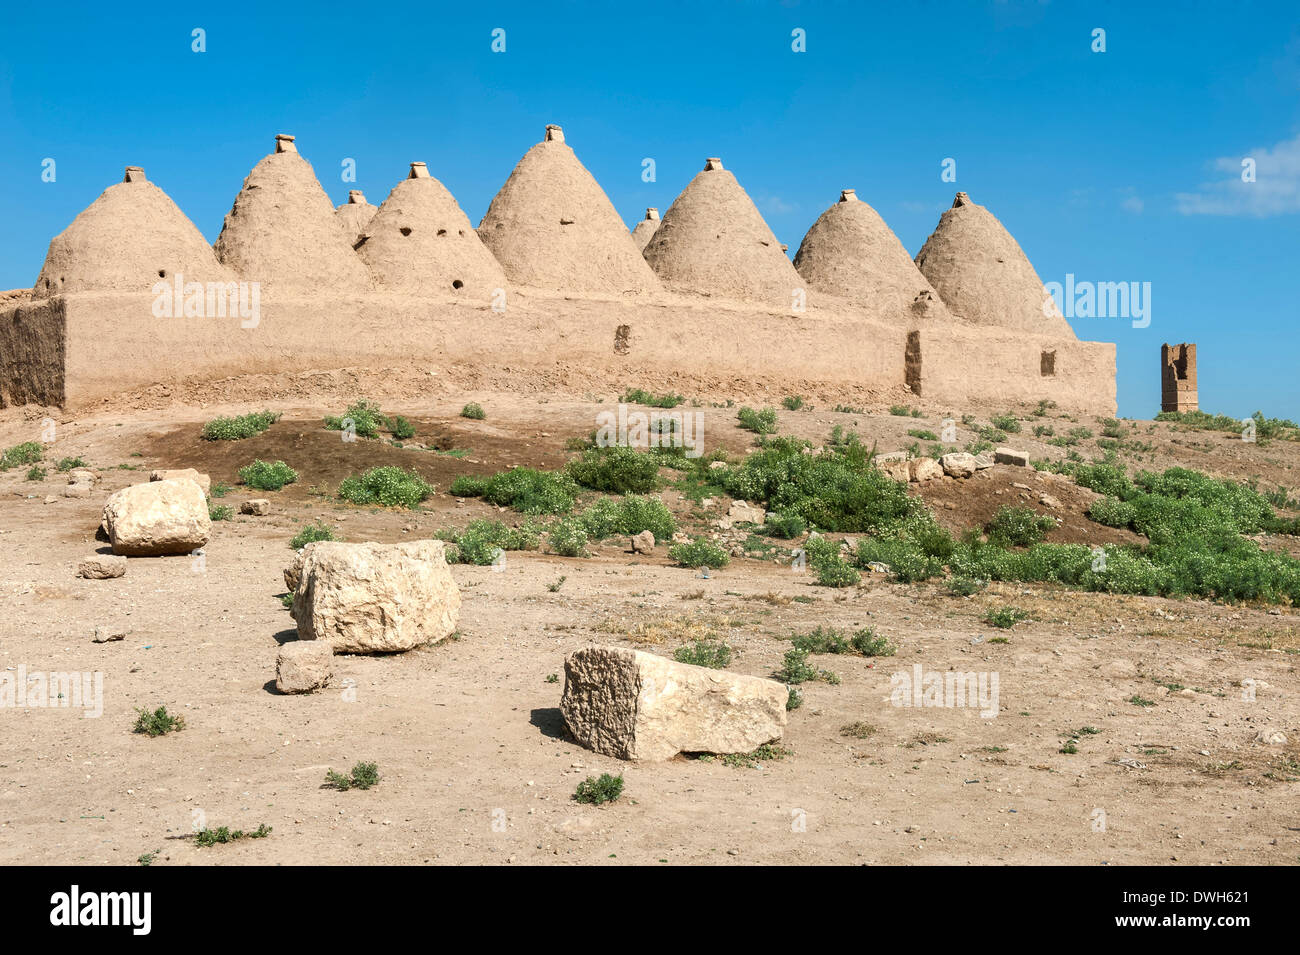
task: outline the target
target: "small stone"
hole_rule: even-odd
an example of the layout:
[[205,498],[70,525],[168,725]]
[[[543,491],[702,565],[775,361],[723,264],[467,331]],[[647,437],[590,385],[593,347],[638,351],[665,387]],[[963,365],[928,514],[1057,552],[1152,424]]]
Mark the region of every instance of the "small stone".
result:
[[633,553],[640,554],[649,554],[653,553],[656,542],[652,531],[647,529],[631,537],[631,546]]
[[1027,452],[1004,447],[997,447],[994,452],[994,459],[997,464],[1006,464],[1016,466],[1029,467],[1029,456]]
[[288,694],[309,692],[327,685],[332,677],[333,659],[333,649],[331,644],[324,640],[300,640],[282,645],[277,657],[276,687],[279,692]]
[[954,478],[964,479],[972,477],[977,469],[975,455],[963,452],[953,452],[942,456],[939,460],[945,474]]
[[106,579],[119,578],[125,575],[127,568],[127,558],[123,556],[98,554],[81,561],[78,567],[77,576],[87,579]]
[[240,513],[255,516],[265,516],[270,513],[271,503],[269,499],[252,499],[241,502],[239,509]]
[[161,469],[153,470],[150,475],[150,481],[154,482],[166,480],[187,479],[191,480],[198,484],[205,496],[209,496],[211,481],[210,476],[199,472],[193,468],[183,469]]
[[763,508],[744,501],[734,501],[731,505],[727,516],[732,522],[747,523],[761,525],[765,523],[766,513]]
[[96,627],[92,639],[96,643],[105,643],[109,642],[122,641],[126,635],[124,631],[110,631],[100,627]]
[[1259,731],[1256,737],[1256,741],[1268,745],[1285,745],[1287,742],[1287,736],[1281,730],[1272,730],[1264,729]]
[[908,462],[908,474],[911,482],[919,483],[943,477],[944,473],[943,467],[935,459],[922,457],[914,459]]

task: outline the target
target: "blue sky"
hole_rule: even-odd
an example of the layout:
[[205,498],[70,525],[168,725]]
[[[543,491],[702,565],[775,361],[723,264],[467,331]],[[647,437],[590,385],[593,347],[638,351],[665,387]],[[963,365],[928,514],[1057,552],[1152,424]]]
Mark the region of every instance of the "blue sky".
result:
[[[656,3],[646,4],[404,4],[34,5],[10,9],[0,44],[0,220],[0,289],[32,285],[51,237],[134,163],[169,194],[212,241],[248,170],[271,149],[276,132],[291,132],[336,204],[359,186],[378,204],[416,158],[426,161],[476,224],[517,160],[554,121],[630,225],[651,205],[666,209],[708,156],[722,156],[793,254],[810,223],[848,186],[873,205],[915,255],[958,188],[992,210],[1015,235],[1044,280],[1151,282],[1151,326],[1114,318],[1073,320],[1079,338],[1118,342],[1120,413],[1148,417],[1159,408],[1159,344],[1198,342],[1201,407],[1214,412],[1300,417],[1300,356],[1294,346],[1300,307],[1300,11],[1294,1],[1184,4],[1096,2]],[[344,157],[357,160],[356,185],[339,176]],[[1243,157],[1256,159],[1256,182],[1241,182]],[[956,159],[957,182],[941,181],[943,159]],[[206,53],[191,51],[194,28],[206,30]],[[506,52],[491,52],[493,29],[505,29]],[[656,160],[656,182],[640,178],[645,157]],[[806,52],[791,51],[794,29],[806,31]],[[46,157],[56,161],[56,181],[40,178]],[[1105,29],[1106,52],[1092,52],[1096,28]]]

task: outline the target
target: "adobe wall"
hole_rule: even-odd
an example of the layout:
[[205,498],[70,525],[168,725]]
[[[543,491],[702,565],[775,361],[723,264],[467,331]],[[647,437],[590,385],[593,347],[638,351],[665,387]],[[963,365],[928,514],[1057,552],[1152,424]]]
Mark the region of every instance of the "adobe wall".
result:
[[907,386],[927,401],[985,409],[1050,399],[1064,409],[1112,415],[1116,412],[1115,346],[946,324],[913,332],[869,319],[838,305],[795,314],[688,296],[658,296],[641,301],[573,298],[514,290],[504,314],[482,305],[373,293],[331,300],[264,293],[257,327],[241,328],[239,318],[155,318],[150,294],[79,293],[0,309],[0,400],[5,404],[38,403],[79,408],[159,384],[347,368],[425,368],[454,383],[525,390],[582,392],[636,386],[729,395],[786,394],[899,397]]
[[425,366],[454,381],[470,376],[506,387],[583,391],[590,388],[671,387],[739,394],[781,390],[787,393],[893,391],[901,387],[905,332],[838,311],[776,312],[691,298],[638,301],[582,299],[514,292],[504,314],[483,306],[376,293],[329,301],[263,293],[258,326],[242,329],[238,318],[157,318],[152,313],[152,296],[114,293],[73,294],[55,300],[66,315],[66,406],[77,408],[160,383],[174,384],[197,376],[212,378],[357,367],[386,368]]
[[57,406],[65,403],[65,306],[62,298],[24,303],[0,308],[0,407],[28,404]]
[[1056,339],[1051,337],[967,327],[945,328],[919,332],[920,397],[977,407],[1011,407],[1017,403],[1034,403],[1044,398],[1054,401],[1063,409],[1115,416],[1117,409],[1115,344]]

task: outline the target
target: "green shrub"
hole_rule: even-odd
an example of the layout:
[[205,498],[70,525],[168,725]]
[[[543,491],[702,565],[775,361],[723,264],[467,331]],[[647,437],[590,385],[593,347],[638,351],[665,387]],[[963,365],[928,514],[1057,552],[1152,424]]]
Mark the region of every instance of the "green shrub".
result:
[[0,455],[0,471],[5,471],[15,467],[34,464],[40,460],[43,452],[42,444],[36,442],[24,442],[9,448]]
[[393,438],[400,441],[407,440],[415,436],[416,430],[414,426],[408,419],[400,415],[386,418],[386,425]]
[[707,567],[715,569],[725,567],[729,562],[729,556],[725,551],[702,538],[696,538],[688,543],[677,544],[669,547],[669,557],[680,565],[689,568]]
[[785,539],[795,539],[805,532],[807,525],[803,518],[796,513],[785,512],[768,517],[766,521],[766,529],[768,534],[774,537]]
[[1022,430],[1020,422],[1016,416],[1010,413],[993,416],[990,420],[991,425],[996,428],[1007,433],[1018,433]]
[[240,469],[238,473],[241,481],[247,486],[261,490],[281,490],[285,485],[297,481],[298,473],[283,461],[268,462],[257,459],[250,464]]
[[85,468],[91,466],[82,458],[78,456],[76,457],[65,457],[59,460],[56,465],[56,470],[60,472],[67,472],[75,468]]
[[219,417],[205,424],[199,436],[205,440],[240,440],[249,438],[264,432],[274,423],[280,419],[281,415],[268,410],[231,417]]
[[989,625],[1004,629],[1011,628],[1017,623],[1029,617],[1029,613],[1019,608],[1011,606],[1004,606],[987,612],[982,619]]
[[273,831],[272,827],[260,824],[257,830],[247,833],[242,830],[231,830],[225,826],[213,829],[205,827],[196,833],[195,838],[196,847],[210,847],[217,844],[225,844],[243,838],[265,838]]
[[601,448],[593,448],[584,452],[581,457],[568,463],[565,470],[575,483],[583,487],[609,493],[632,493],[643,494],[653,490],[657,486],[660,462],[655,456],[625,446],[613,446]]
[[377,403],[364,399],[360,399],[349,406],[341,417],[326,417],[323,422],[327,430],[347,430],[349,421],[356,435],[367,438],[376,437],[380,429],[385,423],[385,418]]
[[27,472],[25,478],[28,481],[44,481],[47,475],[47,469],[39,465],[32,465]]
[[934,522],[923,502],[908,496],[906,486],[891,480],[871,464],[871,453],[858,443],[825,455],[802,454],[808,443],[787,437],[770,440],[737,466],[719,470],[716,478],[729,496],[767,505],[767,510],[782,514],[796,514],[808,523],[830,531],[882,533],[900,533],[907,526]]
[[467,403],[459,414],[465,418],[475,420],[484,420],[486,416],[483,408],[478,403]]
[[785,652],[782,667],[774,674],[775,678],[788,685],[796,685],[815,680],[818,676],[818,670],[808,663],[809,651],[796,649]]
[[748,407],[742,407],[737,414],[737,418],[742,428],[763,435],[775,433],[777,424],[777,416],[774,408],[766,408],[756,411]]
[[372,762],[357,762],[352,768],[350,774],[346,775],[329,769],[326,775],[326,785],[340,791],[346,791],[352,789],[368,790],[379,783],[381,778],[376,763]]
[[498,520],[481,520],[470,521],[462,533],[451,537],[457,549],[448,555],[449,562],[485,566],[493,564],[504,551],[532,550],[537,548],[540,538],[539,531],[529,522],[519,528],[511,528]]
[[791,411],[798,411],[804,407],[804,400],[801,396],[796,395],[792,396],[787,396],[782,399],[782,404],[785,409]]
[[906,433],[911,436],[920,440],[935,441],[939,440],[938,436],[934,432],[927,429],[911,429]]
[[1095,501],[1090,505],[1087,514],[1090,519],[1106,526],[1121,528],[1128,527],[1136,517],[1137,510],[1133,504],[1111,497],[1106,497]]
[[856,585],[860,580],[860,573],[841,557],[837,556],[833,559],[825,560],[813,566],[818,585],[836,588],[842,588]]
[[584,528],[591,539],[602,540],[615,535],[634,535],[650,529],[657,541],[669,540],[676,529],[676,522],[669,510],[658,497],[628,495],[621,498],[601,498],[583,512],[580,517]]
[[722,640],[698,639],[692,643],[678,648],[674,654],[674,660],[681,663],[720,669],[726,668],[733,660],[733,649]]
[[852,648],[863,656],[872,657],[885,657],[895,655],[897,648],[886,638],[877,634],[870,628],[865,628],[855,633],[851,641]]
[[[1243,425],[1240,419],[1224,415],[1214,415],[1200,411],[1192,412],[1162,412],[1156,416],[1155,421],[1178,422],[1196,429],[1221,431],[1240,434],[1243,430]],[[1267,418],[1261,411],[1256,411],[1251,417],[1255,422],[1257,439],[1267,439],[1278,438],[1286,440],[1300,440],[1300,425],[1288,419]]]
[[670,393],[660,396],[656,396],[647,390],[636,388],[627,390],[619,399],[622,404],[639,404],[657,408],[670,409],[679,405],[685,400],[683,396]]
[[[950,550],[939,548],[943,555],[928,552],[920,535],[915,534],[905,538],[869,538],[859,542],[856,557],[857,565],[865,568],[871,563],[881,563],[889,566],[892,579],[902,583],[910,583],[923,581],[942,574],[945,560]],[[927,538],[933,547],[944,538],[932,535]]]
[[395,466],[384,466],[370,469],[362,474],[348,477],[338,487],[338,497],[358,505],[375,505],[413,509],[434,493],[434,487],[428,483],[414,470],[407,471]]
[[167,711],[165,706],[161,706],[152,712],[144,708],[136,708],[137,719],[133,727],[133,732],[154,737],[165,735],[171,732],[183,730],[185,726],[184,717],[171,715]]
[[897,649],[885,638],[877,635],[871,628],[863,628],[849,637],[834,628],[818,627],[809,633],[792,637],[792,644],[795,649],[807,653],[845,654],[856,653],[866,656],[893,656]]
[[498,506],[506,506],[527,514],[567,514],[573,507],[578,487],[566,473],[545,472],[530,468],[517,467],[488,477],[460,476],[453,481],[449,493],[457,497],[479,497]]
[[1055,527],[1055,521],[1050,517],[1038,514],[1030,508],[1021,506],[1003,506],[985,528],[990,542],[1002,547],[1029,546],[1041,542],[1047,531]]
[[850,652],[851,646],[850,640],[839,631],[833,628],[819,626],[812,631],[806,634],[792,636],[791,641],[794,648],[808,653],[831,654],[846,654]]
[[808,663],[809,651],[794,648],[784,654],[782,667],[774,673],[774,678],[790,686],[817,680],[821,680],[834,684],[839,683],[839,677],[830,671],[820,670]]
[[588,538],[580,517],[565,517],[552,524],[548,532],[548,541],[551,548],[558,555],[569,557],[584,557],[588,555],[586,548]]
[[209,498],[222,498],[228,495],[233,489],[230,485],[223,482],[218,482],[211,485],[209,493]]
[[234,513],[233,508],[229,505],[208,502],[208,509],[210,521],[227,521],[231,519]]
[[590,776],[577,786],[573,799],[580,803],[596,805],[617,801],[623,792],[624,780],[622,775],[615,776],[605,773],[598,778]]
[[970,596],[977,592],[984,590],[988,585],[988,581],[962,576],[953,576],[948,582],[948,592],[955,596]]
[[337,539],[332,528],[321,519],[312,524],[304,525],[296,535],[290,540],[289,545],[295,551],[305,546],[309,543],[320,541],[333,541]]

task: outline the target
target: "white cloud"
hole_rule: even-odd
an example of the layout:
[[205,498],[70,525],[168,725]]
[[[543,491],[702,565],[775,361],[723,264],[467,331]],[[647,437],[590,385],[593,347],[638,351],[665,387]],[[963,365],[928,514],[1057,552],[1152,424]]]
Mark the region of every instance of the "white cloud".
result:
[[[1197,192],[1176,194],[1177,210],[1184,215],[1208,215],[1265,217],[1300,212],[1300,133],[1291,139],[1283,141],[1270,148],[1266,147],[1251,150],[1239,156],[1223,157],[1214,161],[1213,168],[1224,175],[1223,179],[1201,184]],[[1248,159],[1254,160],[1254,182],[1242,181],[1243,162]]]
[[1121,202],[1122,209],[1133,214],[1141,214],[1144,210],[1144,201],[1140,198],[1136,196],[1129,196]]
[[760,194],[757,204],[761,207],[766,209],[769,214],[786,214],[798,211],[799,207],[798,203],[787,202],[778,196],[767,194]]

